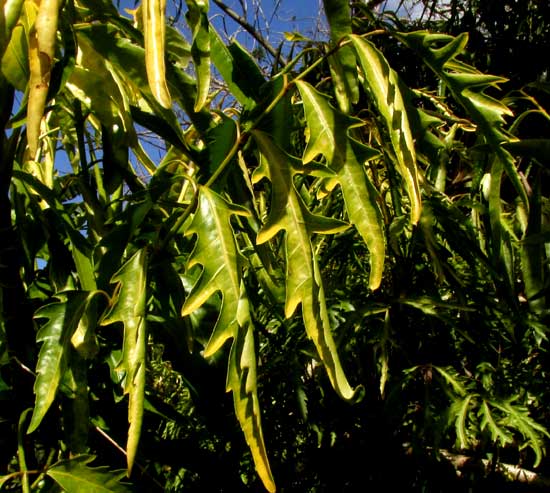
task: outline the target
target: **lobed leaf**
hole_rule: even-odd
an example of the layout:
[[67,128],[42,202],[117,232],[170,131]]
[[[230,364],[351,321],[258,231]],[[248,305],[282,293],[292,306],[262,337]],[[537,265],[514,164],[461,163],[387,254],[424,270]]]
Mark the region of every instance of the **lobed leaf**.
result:
[[240,284],[241,274],[244,258],[238,250],[230,220],[232,215],[248,216],[249,212],[244,208],[229,203],[209,188],[201,187],[199,192],[198,207],[191,224],[187,230],[186,235],[196,234],[196,242],[188,264],[188,268],[198,265],[202,266],[203,270],[191,291],[182,309],[182,316],[188,315],[200,307],[216,292],[221,292],[222,298],[221,310],[205,351],[206,358],[213,354],[230,338],[235,337],[237,329],[237,313],[240,294]]
[[128,493],[132,490],[129,485],[121,482],[121,480],[125,473],[124,471],[109,471],[107,467],[90,467],[88,464],[94,460],[94,457],[89,455],[80,455],[67,460],[57,462],[47,469],[47,473],[63,490],[69,493]]
[[191,291],[182,309],[182,315],[186,316],[199,308],[216,292],[220,292],[222,297],[221,309],[213,331],[204,352],[206,357],[211,356],[221,348],[228,339],[233,339],[229,358],[226,389],[233,392],[235,411],[252,454],[256,469],[267,490],[271,492],[276,491],[266,452],[261,425],[259,404],[257,392],[256,363],[252,323],[249,306],[242,278],[242,270],[244,259],[237,246],[231,222],[231,215],[249,216],[249,212],[243,208],[229,203],[209,188],[201,187],[199,191],[198,209],[185,235],[196,234],[196,241],[188,266],[201,265],[203,269]]
[[288,319],[301,303],[302,315],[307,334],[313,341],[324,364],[333,387],[342,398],[350,400],[356,396],[356,392],[351,387],[342,368],[331,331],[322,281],[316,257],[311,244],[310,236],[314,233],[334,233],[347,229],[347,224],[334,219],[312,214],[307,208],[293,183],[294,174],[307,173],[327,176],[332,174],[328,168],[307,167],[278,148],[264,132],[254,131],[253,135],[259,147],[263,159],[262,164],[253,174],[253,182],[257,182],[266,176],[272,183],[271,207],[265,224],[258,233],[257,242],[262,243],[268,241],[281,231],[285,231],[286,273],[286,290],[285,315]]
[[[385,240],[384,227],[375,189],[357,158],[352,140],[349,134],[351,127],[361,124],[360,120],[352,119],[330,106],[328,99],[306,82],[298,81],[296,83],[302,98],[307,123],[309,130],[309,136],[303,158],[304,163],[308,163],[320,154],[324,155],[330,168],[334,171],[336,179],[341,187],[350,222],[354,225],[369,249],[371,269],[369,279],[369,287],[374,290],[379,287],[382,279],[385,256]],[[371,149],[370,156],[378,156],[377,152]]]
[[237,311],[238,329],[230,351],[226,389],[233,392],[233,396],[235,411],[252,454],[257,472],[267,490],[275,493],[276,488],[269,464],[262,431],[260,409],[257,391],[256,358],[254,339],[254,330],[250,313],[250,309],[243,282],[241,282],[241,295],[239,299]]
[[358,56],[359,64],[364,74],[363,84],[365,88],[371,95],[386,125],[397,162],[397,168],[403,179],[410,202],[412,223],[416,224],[420,218],[421,208],[421,201],[414,143],[409,124],[405,103],[399,87],[399,81],[397,75],[380,51],[371,42],[353,34],[350,38]]
[[117,283],[113,304],[110,311],[102,321],[103,325],[119,322],[124,323],[123,355],[117,370],[125,372],[124,393],[129,395],[128,421],[129,425],[127,444],[127,455],[128,475],[130,475],[134,462],[141,432],[144,402],[146,359],[146,344],[147,340],[146,323],[147,260],[146,248],[142,248],[132,255],[116,273],[111,277],[111,283]]
[[78,328],[87,309],[92,300],[98,292],[74,291],[68,291],[56,295],[60,301],[49,304],[39,309],[35,314],[35,318],[47,318],[48,322],[40,329],[37,335],[37,342],[43,342],[39,355],[36,370],[37,375],[34,387],[35,397],[35,404],[30,424],[27,433],[32,433],[40,424],[55,398],[62,378],[67,369],[69,353],[71,346],[71,339]]

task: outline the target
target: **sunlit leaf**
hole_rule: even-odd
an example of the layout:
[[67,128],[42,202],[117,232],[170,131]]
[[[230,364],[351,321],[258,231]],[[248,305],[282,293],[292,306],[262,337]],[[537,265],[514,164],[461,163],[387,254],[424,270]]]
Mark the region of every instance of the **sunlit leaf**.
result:
[[195,68],[197,83],[197,91],[194,109],[197,112],[203,108],[207,101],[210,85],[210,44],[209,23],[207,15],[209,8],[209,0],[186,0],[188,7],[187,19],[193,35],[193,40],[191,52]]
[[102,321],[103,325],[119,322],[124,323],[123,357],[117,369],[125,373],[124,393],[129,395],[128,419],[129,423],[127,446],[127,461],[129,475],[133,466],[139,442],[143,415],[146,363],[146,344],[147,340],[146,323],[147,260],[147,249],[140,249],[112,276],[111,283],[118,283],[111,311]]
[[37,341],[43,343],[40,351],[36,370],[37,375],[34,388],[36,400],[28,433],[32,433],[40,424],[43,418],[53,402],[59,387],[60,382],[67,367],[71,340],[80,323],[83,316],[90,302],[97,293],[92,293],[81,291],[70,291],[61,293],[57,296],[60,301],[52,303],[43,307],[36,312],[35,319],[47,318],[48,322],[41,328],[37,335]]
[[222,297],[220,313],[205,351],[207,357],[213,354],[230,338],[235,337],[237,328],[237,313],[240,294],[240,281],[244,258],[237,248],[232,227],[230,221],[232,215],[246,216],[250,213],[242,207],[230,204],[217,194],[208,188],[200,187],[198,207],[192,222],[185,234],[187,235],[196,234],[196,242],[187,268],[197,265],[202,265],[203,270],[187,299],[182,309],[182,315],[186,316],[200,307],[216,292],[220,292]]
[[[352,104],[357,103],[359,96],[359,89],[357,77],[356,58],[352,48],[349,46],[343,46],[337,50],[335,54],[328,58],[329,66],[332,75],[335,93],[340,109],[345,113],[349,113]],[[351,10],[348,0],[324,0],[323,3],[328,22],[330,27],[332,43],[336,45],[346,36],[352,34]]]
[[264,443],[261,425],[256,376],[256,360],[251,315],[242,278],[244,259],[237,246],[230,220],[232,215],[246,216],[250,213],[245,209],[229,203],[209,188],[200,187],[198,207],[192,222],[185,235],[196,234],[196,240],[188,267],[201,264],[203,270],[191,291],[182,309],[182,316],[190,314],[199,308],[217,292],[221,293],[222,301],[218,318],[205,350],[205,357],[211,356],[220,349],[228,339],[233,339],[228,365],[227,382],[227,390],[232,391],[236,414],[252,454],[257,471],[267,490],[271,492],[275,492],[275,485],[271,472]]
[[399,88],[399,83],[397,75],[379,50],[369,41],[354,35],[350,37],[357,54],[360,66],[364,74],[363,85],[371,95],[387,127],[398,166],[398,170],[403,179],[410,202],[412,223],[416,224],[420,218],[421,206],[421,200],[416,162],[416,153],[403,98]]
[[143,21],[145,44],[145,58],[148,80],[153,94],[162,106],[169,109],[171,105],[171,98],[166,81],[165,70],[165,43],[166,31],[165,22],[166,0],[144,0],[141,8],[143,17]]
[[[356,227],[369,249],[371,269],[369,283],[370,289],[378,289],[382,278],[385,256],[385,240],[384,227],[379,207],[376,202],[377,194],[366,173],[362,164],[358,162],[349,133],[351,127],[359,122],[343,114],[329,105],[327,98],[305,82],[299,81],[297,83],[303,101],[306,118],[309,129],[309,138],[303,159],[306,164],[320,154],[324,155],[328,163],[341,187],[350,222]],[[371,153],[373,157],[379,155],[373,149]]]
[[61,0],[41,0],[34,26],[29,35],[29,65],[30,69],[29,92],[27,107],[27,139],[30,157],[34,159],[37,150],[40,133],[40,125],[44,112],[48,91],[55,52],[58,18]]
[[121,481],[126,471],[110,471],[106,466],[94,467],[87,465],[94,460],[94,456],[82,455],[57,462],[47,469],[47,474],[68,493],[128,493],[133,490],[129,486]]
[[[263,132],[255,131],[253,134],[263,156],[262,166],[254,172],[253,181],[257,182],[266,176],[272,183],[272,195],[270,211],[266,222],[258,234],[256,242],[261,243],[271,240],[279,231],[285,231],[286,273],[286,290],[285,317],[290,317],[301,303],[304,323],[308,335],[313,341],[334,388],[342,398],[349,400],[355,398],[356,392],[351,387],[343,371],[331,330],[326,304],[323,285],[317,260],[311,244],[311,234],[316,233],[333,233],[344,230],[348,225],[334,219],[312,214],[307,208],[295,187],[293,181],[294,174],[307,173],[308,168],[282,151]],[[330,175],[328,168],[324,171],[318,168],[311,168],[309,172],[313,174]]]
[[12,32],[19,19],[24,0],[4,0],[1,7],[2,11],[2,15],[0,17],[0,58],[2,57],[11,38]]

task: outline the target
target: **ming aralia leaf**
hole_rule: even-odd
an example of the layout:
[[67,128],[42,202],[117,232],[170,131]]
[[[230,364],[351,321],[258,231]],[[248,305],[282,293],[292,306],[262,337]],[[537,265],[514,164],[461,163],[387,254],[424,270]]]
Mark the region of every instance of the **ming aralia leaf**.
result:
[[[356,104],[359,98],[359,88],[357,78],[356,58],[352,48],[349,46],[343,46],[337,50],[335,54],[329,57],[329,65],[335,88],[335,93],[340,109],[345,113],[349,113],[352,103]],[[352,34],[351,15],[350,6],[348,0],[323,0],[324,9],[330,26],[331,36],[333,44],[337,44],[346,36]]]
[[201,187],[199,192],[198,207],[190,227],[186,230],[186,235],[197,234],[196,242],[187,268],[197,265],[202,265],[203,270],[190,293],[182,309],[182,316],[188,315],[200,307],[216,292],[221,292],[222,299],[221,310],[209,341],[205,350],[206,357],[213,354],[230,338],[235,337],[237,329],[237,313],[240,294],[241,274],[244,258],[238,250],[230,222],[231,215],[248,216],[249,212],[243,208],[227,202],[220,196],[206,187]]
[[220,313],[205,351],[207,357],[215,353],[229,338],[233,339],[229,361],[227,379],[227,390],[233,391],[235,410],[251,452],[259,475],[268,491],[276,491],[268,461],[262,434],[256,383],[256,361],[251,317],[242,279],[242,270],[244,258],[238,250],[230,220],[232,215],[248,216],[249,212],[243,208],[229,203],[209,188],[200,187],[198,208],[186,235],[196,234],[197,238],[189,263],[189,268],[199,264],[203,269],[182,309],[182,315],[186,316],[202,306],[214,293],[221,292],[222,300]]
[[[370,263],[371,267],[369,285],[372,290],[377,289],[381,283],[385,257],[385,242],[384,227],[380,210],[376,201],[377,195],[375,190],[364,170],[363,165],[358,162],[351,140],[348,133],[351,126],[361,122],[345,115],[328,104],[328,99],[306,82],[296,81],[303,101],[306,119],[309,130],[309,139],[303,158],[304,163],[311,162],[318,154],[323,154],[340,184],[350,221],[355,226],[365,242],[370,252]],[[377,156],[378,152],[371,150],[372,157]]]
[[166,34],[165,20],[166,0],[144,0],[142,5],[143,23],[145,43],[145,56],[146,68],[149,85],[153,94],[159,103],[165,108],[170,108],[171,104],[171,98],[166,81],[165,72],[165,32]]
[[399,88],[399,83],[397,75],[379,50],[370,42],[352,34],[350,38],[358,56],[359,63],[364,75],[364,86],[371,96],[386,125],[397,162],[399,172],[403,178],[406,190],[409,197],[411,209],[411,220],[414,225],[420,220],[421,201],[414,144],[409,124],[405,103]]
[[193,39],[191,51],[192,56],[195,67],[197,82],[197,91],[194,109],[197,112],[203,108],[207,100],[210,84],[210,40],[208,15],[209,5],[209,0],[186,0],[188,7],[187,20],[193,34]]
[[332,335],[320,272],[310,238],[313,233],[334,233],[346,229],[347,225],[337,220],[312,214],[307,208],[293,182],[294,174],[305,173],[320,176],[332,175],[328,168],[305,166],[298,160],[290,156],[277,147],[265,133],[255,130],[253,134],[262,155],[262,163],[253,176],[253,182],[257,182],[266,177],[273,183],[272,190],[271,206],[266,223],[258,234],[256,241],[260,244],[270,240],[281,230],[285,230],[286,270],[286,292],[285,315],[288,319],[301,303],[304,323],[308,336],[312,339],[325,366],[331,383],[340,396],[347,400],[353,399],[356,393],[351,387],[343,371]]
[[67,368],[71,346],[71,339],[79,326],[91,301],[98,292],[72,291],[57,294],[59,301],[49,304],[36,311],[35,318],[47,318],[48,322],[40,329],[37,335],[37,342],[43,342],[39,355],[36,371],[37,375],[34,387],[36,401],[28,433],[32,433],[40,424],[43,418],[53,402],[59,387],[60,382]]
[[103,319],[102,326],[121,321],[124,325],[124,335],[122,359],[117,369],[125,373],[124,393],[129,395],[129,406],[128,417],[129,425],[127,445],[127,459],[128,471],[130,475],[135,458],[140,437],[144,403],[146,351],[146,292],[147,254],[145,249],[139,249],[113,276],[110,282],[118,284],[115,292],[113,305],[107,317]]
[[[468,35],[464,33],[456,37],[440,34],[433,34],[423,31],[398,34],[399,39],[419,54],[430,68],[437,74],[449,90],[454,98],[467,112],[479,128],[498,160],[495,170],[498,179],[492,180],[494,184],[499,186],[502,166],[528,209],[529,203],[526,191],[515,165],[513,157],[502,144],[511,142],[513,139],[503,131],[504,115],[512,115],[511,110],[500,102],[484,93],[485,89],[507,80],[500,77],[480,73],[472,67],[455,59],[458,55],[462,53],[468,41]],[[500,201],[500,194],[498,190],[493,196]],[[500,213],[500,206],[495,206],[495,215]]]
[[47,474],[67,492],[72,493],[128,493],[133,490],[127,484],[120,482],[126,471],[110,471],[105,467],[90,467],[88,464],[94,460],[94,456],[84,455],[80,455],[67,460],[60,461],[54,464],[47,470]]
[[256,360],[252,320],[251,320],[249,304],[244,287],[244,283],[241,282],[241,296],[238,303],[237,315],[238,323],[238,330],[230,351],[227,379],[227,390],[233,392],[234,407],[242,429],[253,456],[257,472],[268,492],[275,492],[276,488],[270,468],[262,432],[260,413],[260,408],[257,391]]

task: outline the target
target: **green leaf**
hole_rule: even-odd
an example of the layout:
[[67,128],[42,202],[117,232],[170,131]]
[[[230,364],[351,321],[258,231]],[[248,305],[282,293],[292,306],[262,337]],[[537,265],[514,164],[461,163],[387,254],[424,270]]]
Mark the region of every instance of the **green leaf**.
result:
[[191,291],[182,309],[182,315],[186,316],[198,309],[216,292],[221,292],[222,300],[220,312],[212,333],[204,352],[205,357],[209,357],[221,348],[228,339],[233,339],[229,358],[226,389],[233,392],[235,412],[253,456],[256,469],[267,490],[271,492],[275,492],[275,486],[268,460],[262,433],[256,378],[256,360],[251,315],[242,278],[242,269],[245,261],[237,246],[231,222],[231,215],[248,216],[249,212],[245,209],[228,202],[209,188],[201,187],[199,191],[198,207],[191,224],[187,230],[186,235],[196,234],[196,241],[188,266],[201,265],[203,269]]
[[88,306],[98,292],[69,291],[57,294],[58,301],[43,307],[36,312],[35,318],[47,318],[48,322],[40,329],[37,335],[37,342],[43,342],[39,355],[36,370],[37,375],[34,388],[36,398],[32,418],[27,433],[32,433],[40,424],[43,418],[53,402],[57,393],[61,379],[67,368],[72,335],[77,329]]
[[[345,113],[349,113],[351,109],[351,104],[357,103],[359,96],[359,88],[357,78],[356,58],[351,46],[343,46],[333,55],[329,57],[329,67],[332,75],[336,98],[340,108]],[[346,36],[352,34],[351,15],[350,6],[348,0],[323,0],[324,8],[330,27],[332,44],[336,45]]]
[[146,248],[141,248],[112,276],[111,282],[118,284],[116,290],[112,307],[109,313],[102,321],[102,326],[121,321],[124,325],[124,336],[122,360],[117,369],[125,373],[124,393],[129,395],[127,455],[128,473],[130,475],[134,462],[140,437],[143,414],[146,362],[146,344],[147,340],[146,323],[147,259]]
[[[472,67],[455,59],[466,47],[468,36],[464,33],[456,37],[446,35],[434,34],[423,31],[408,33],[399,33],[397,37],[411,48],[417,52],[448,88],[454,98],[466,111],[468,115],[476,123],[496,157],[501,163],[527,209],[529,205],[527,193],[515,165],[513,157],[503,144],[515,140],[506,134],[502,128],[505,115],[511,116],[512,112],[506,105],[483,92],[491,86],[496,87],[499,82],[507,82],[504,78],[480,73]],[[494,209],[498,212],[498,222],[494,226],[500,224],[500,205]],[[500,181],[493,186],[498,187],[500,198]]]
[[239,299],[237,312],[238,330],[230,351],[227,379],[227,390],[233,391],[234,408],[248,445],[252,453],[256,469],[266,489],[270,492],[275,492],[276,488],[270,467],[264,442],[261,422],[260,409],[257,390],[256,359],[252,320],[251,320],[249,303],[245,292],[244,285],[241,281],[241,295]]
[[315,344],[319,355],[326,368],[331,384],[342,398],[350,400],[356,396],[356,392],[350,386],[342,368],[331,331],[321,276],[310,238],[313,233],[334,233],[346,229],[347,225],[334,219],[312,214],[307,208],[293,183],[293,176],[298,173],[307,173],[326,176],[331,174],[328,169],[308,168],[298,160],[286,154],[275,145],[267,135],[259,131],[254,131],[253,135],[260,149],[263,159],[261,167],[256,170],[253,176],[253,183],[265,177],[272,181],[272,191],[271,206],[267,220],[257,236],[257,242],[262,243],[270,240],[280,231],[285,230],[286,272],[286,292],[285,315],[288,319],[295,311],[299,304],[302,304],[302,314],[306,331]]
[[420,218],[421,206],[421,201],[414,143],[409,125],[406,107],[399,86],[398,76],[378,49],[370,42],[352,34],[350,38],[357,54],[360,66],[364,74],[363,84],[365,88],[371,95],[379,111],[385,122],[390,138],[397,162],[397,168],[403,179],[410,202],[412,223],[416,224]]
[[266,82],[259,69],[250,56],[236,41],[233,41],[229,48],[224,44],[221,38],[213,26],[209,26],[211,50],[211,58],[213,63],[226,83],[231,94],[242,106],[250,110],[255,106],[258,95],[259,88]]
[[182,309],[182,316],[188,315],[200,307],[216,292],[221,292],[222,299],[221,310],[210,338],[205,350],[206,357],[213,354],[230,338],[235,337],[237,329],[237,313],[240,294],[241,271],[243,266],[244,258],[238,250],[230,220],[232,215],[248,216],[249,212],[242,207],[229,203],[210,189],[201,186],[199,193],[198,207],[191,224],[184,235],[197,234],[196,242],[188,264],[188,268],[202,264],[203,270],[191,291]]
[[[374,290],[379,287],[382,279],[385,256],[385,238],[383,221],[377,201],[378,196],[363,167],[358,161],[351,138],[349,135],[350,127],[362,123],[343,114],[329,105],[328,99],[306,82],[296,81],[303,101],[307,124],[309,129],[309,137],[302,161],[308,163],[320,154],[324,154],[330,168],[335,172],[335,178],[340,184],[349,218],[365,242],[370,252],[370,267],[369,288]],[[374,157],[379,154],[371,149],[370,156]]]
[[191,52],[195,68],[197,83],[197,92],[194,107],[195,112],[200,111],[205,105],[208,97],[210,85],[210,40],[208,15],[209,5],[209,0],[185,0],[188,6],[187,19],[189,25],[192,31],[193,37]]
[[455,402],[452,407],[453,411],[451,414],[456,414],[455,423],[455,427],[457,435],[457,440],[460,448],[463,449],[467,448],[469,443],[467,427],[467,424],[470,406],[472,401],[477,396],[474,394],[469,394],[463,399]]
[[154,96],[159,103],[165,108],[171,108],[171,98],[166,81],[165,66],[165,48],[166,28],[165,24],[166,0],[144,0],[141,7],[143,18],[143,24],[145,51],[145,58],[146,68],[149,85]]
[[2,57],[11,38],[12,32],[18,21],[20,16],[24,0],[4,0],[2,3],[2,11],[0,17],[0,58]]
[[482,417],[480,425],[480,429],[483,430],[487,427],[491,433],[491,437],[494,442],[500,442],[501,446],[504,446],[508,443],[512,443],[513,439],[512,435],[504,428],[498,425],[494,419],[491,412],[488,402],[484,398],[480,411]]
[[87,465],[94,460],[94,457],[89,455],[82,455],[66,460],[60,461],[54,464],[47,470],[47,474],[55,481],[68,493],[128,493],[132,490],[129,485],[120,482],[126,471],[109,471],[107,467],[103,466],[99,467],[91,467]]

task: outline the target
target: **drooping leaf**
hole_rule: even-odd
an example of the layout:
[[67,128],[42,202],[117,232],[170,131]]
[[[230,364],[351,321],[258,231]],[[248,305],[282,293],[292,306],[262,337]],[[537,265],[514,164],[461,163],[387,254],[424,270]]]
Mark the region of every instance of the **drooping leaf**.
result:
[[[309,129],[309,137],[303,159],[306,164],[320,154],[324,155],[337,180],[341,187],[350,222],[355,226],[369,249],[371,270],[369,280],[369,286],[372,290],[379,288],[382,278],[385,256],[385,234],[380,210],[377,201],[377,194],[364,169],[363,164],[358,162],[349,133],[350,127],[362,123],[345,115],[329,105],[327,98],[321,94],[306,82],[298,81],[297,85],[303,101],[307,124]],[[371,153],[373,157],[379,154],[372,149]]]
[[201,110],[206,103],[208,97],[210,85],[210,44],[209,23],[207,15],[209,8],[209,0],[186,0],[188,7],[187,19],[193,34],[193,40],[191,52],[195,68],[197,83],[197,91],[194,109],[197,112]]
[[165,22],[166,0],[144,0],[142,5],[143,23],[145,43],[145,58],[148,81],[152,92],[159,103],[165,108],[170,108],[171,104],[171,98],[166,81],[165,70],[165,41],[166,33]]
[[128,419],[129,423],[127,446],[127,456],[128,474],[130,474],[134,463],[140,437],[143,414],[145,383],[147,333],[146,328],[147,257],[147,250],[143,248],[132,255],[118,271],[112,276],[111,283],[118,283],[111,311],[102,321],[103,325],[119,322],[124,323],[124,338],[122,359],[117,369],[125,373],[124,393],[129,395]]
[[[352,400],[357,393],[351,387],[343,370],[332,334],[326,304],[323,285],[317,260],[311,244],[311,234],[316,233],[334,233],[347,228],[346,224],[334,219],[312,214],[307,208],[293,182],[294,175],[301,173],[308,173],[308,168],[298,160],[286,154],[275,145],[266,134],[254,130],[253,135],[259,147],[263,159],[261,167],[256,170],[253,176],[253,182],[257,182],[265,177],[272,181],[272,192],[271,205],[266,222],[258,234],[256,242],[261,243],[268,241],[281,231],[285,231],[286,273],[286,290],[285,315],[288,319],[301,303],[302,315],[308,336],[313,340],[333,387],[341,397],[347,400]],[[331,175],[329,169],[324,170],[318,168],[309,168],[310,174]]]
[[369,41],[353,34],[350,38],[357,54],[360,66],[364,74],[363,85],[371,95],[386,125],[388,131],[397,163],[397,168],[403,179],[410,202],[411,214],[411,223],[416,224],[420,218],[421,206],[421,201],[416,160],[416,153],[403,97],[399,88],[399,82],[396,74],[380,51]]
[[48,91],[55,52],[58,18],[61,0],[40,0],[39,10],[34,25],[29,37],[29,65],[30,69],[29,92],[27,108],[27,139],[30,157],[34,159],[38,146],[40,131],[40,125],[44,112]]
[[233,339],[228,365],[227,382],[226,386],[228,391],[232,391],[235,411],[251,451],[257,471],[267,490],[271,492],[276,491],[268,460],[262,433],[256,378],[256,360],[251,315],[242,277],[244,259],[237,246],[230,220],[232,215],[246,216],[250,213],[245,209],[228,202],[209,188],[200,187],[198,206],[191,224],[185,234],[196,234],[196,241],[188,266],[201,265],[203,270],[191,291],[182,309],[182,315],[186,316],[198,309],[216,292],[221,292],[222,301],[219,315],[204,352],[206,357],[210,356],[220,349],[228,339]]
[[491,188],[495,189],[490,198],[491,217],[493,228],[493,234],[496,250],[500,250],[501,219],[500,190],[502,173],[499,168],[503,168],[514,186],[526,208],[529,207],[528,196],[519,174],[513,157],[504,145],[514,140],[503,129],[504,117],[512,115],[511,110],[504,104],[483,92],[490,87],[506,81],[504,78],[480,73],[474,68],[456,59],[463,51],[468,41],[468,35],[464,33],[456,37],[440,34],[432,34],[425,31],[408,33],[399,33],[398,38],[418,53],[426,63],[441,79],[454,98],[466,111],[479,128],[495,156],[495,169],[492,173]]
[[32,433],[40,424],[43,418],[53,402],[59,387],[60,381],[67,368],[69,351],[71,347],[71,338],[77,329],[88,306],[97,292],[73,291],[68,291],[56,295],[60,301],[52,303],[43,307],[36,312],[35,319],[47,318],[48,322],[41,328],[37,335],[37,342],[43,342],[39,355],[36,371],[37,375],[34,388],[36,399],[31,422],[27,433]]
[[[359,90],[356,65],[356,58],[352,48],[349,46],[343,46],[337,50],[335,54],[329,57],[329,66],[333,80],[336,98],[342,112],[349,113],[351,108],[351,104],[357,103],[359,96]],[[330,28],[332,45],[337,45],[344,37],[352,33],[351,18],[351,10],[348,0],[323,0],[324,8]]]
[[89,455],[80,455],[67,460],[57,462],[47,469],[47,474],[68,493],[128,493],[132,490],[129,485],[122,482],[121,481],[126,471],[110,471],[106,466],[92,467],[87,465],[96,458]]
[[256,356],[254,342],[254,330],[251,318],[249,304],[244,287],[244,283],[241,282],[241,295],[239,299],[237,311],[238,329],[230,351],[227,379],[227,390],[233,392],[233,396],[235,411],[253,457],[256,469],[266,489],[270,492],[275,492],[276,488],[270,468],[264,441],[261,423],[260,408],[257,391]]
[[213,354],[230,338],[235,337],[237,329],[237,313],[240,296],[240,281],[244,258],[237,248],[232,227],[230,221],[232,215],[246,216],[250,213],[244,208],[229,203],[213,191],[205,187],[201,187],[199,192],[198,207],[192,222],[185,235],[197,234],[196,242],[188,264],[188,268],[198,265],[202,266],[203,270],[190,293],[182,309],[182,316],[188,315],[200,307],[216,292],[221,292],[222,302],[219,316],[204,353],[206,357]]

